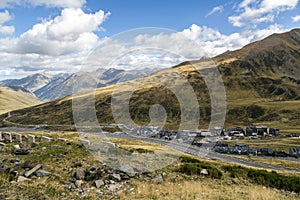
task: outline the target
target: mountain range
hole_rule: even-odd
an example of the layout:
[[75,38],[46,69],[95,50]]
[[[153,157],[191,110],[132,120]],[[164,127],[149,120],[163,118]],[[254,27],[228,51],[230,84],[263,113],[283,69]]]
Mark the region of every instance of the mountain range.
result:
[[[300,29],[295,29],[282,34],[274,34],[260,41],[255,42],[235,51],[229,51],[212,58],[222,77],[226,93],[226,126],[237,125],[264,124],[270,126],[276,126],[286,130],[293,129],[300,126]],[[181,101],[169,85],[177,86],[180,82],[179,73],[193,89],[199,105],[200,115],[199,128],[207,128],[212,115],[211,110],[212,101],[209,92],[210,88],[206,84],[205,74],[210,79],[214,79],[214,75],[210,71],[210,67],[206,66],[205,60],[186,62],[168,69],[161,70],[150,75],[118,84],[113,84],[115,79],[110,79],[104,73],[102,74],[103,86],[95,91],[95,105],[97,118],[100,123],[105,124],[115,122],[112,110],[116,113],[120,107],[112,108],[111,103],[115,96],[126,99],[125,93],[132,91],[132,86],[137,85],[130,98],[128,98],[130,116],[137,124],[146,124],[150,122],[149,112],[153,105],[161,104],[166,112],[166,120],[165,129],[177,130],[181,121],[183,110]],[[72,97],[67,97],[36,106],[12,112],[10,120],[25,124],[39,123],[73,125]],[[90,98],[89,92],[78,96],[82,109],[79,113],[84,118],[85,112],[90,106],[86,100]],[[195,116],[183,116],[192,120]],[[201,72],[193,66],[198,66]],[[104,86],[109,83],[114,85]],[[178,93],[182,92],[179,87]]]
[[38,98],[44,101],[49,101],[67,96],[72,94],[73,92],[74,83],[85,80],[86,84],[96,88],[98,87],[102,87],[120,82],[122,82],[145,76],[153,72],[158,69],[131,70],[129,71],[111,68],[106,70],[102,69],[99,69],[95,72],[79,72],[71,74],[64,73],[53,75],[45,73],[39,73],[32,75],[26,77],[21,79],[11,79],[0,81],[0,86],[15,86],[22,87],[27,90],[33,93]]

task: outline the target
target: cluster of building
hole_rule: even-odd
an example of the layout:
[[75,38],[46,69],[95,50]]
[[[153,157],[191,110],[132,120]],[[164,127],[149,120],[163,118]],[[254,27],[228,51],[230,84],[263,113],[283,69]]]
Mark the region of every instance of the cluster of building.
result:
[[222,133],[223,136],[234,137],[249,137],[254,139],[259,137],[260,136],[277,136],[280,134],[280,130],[277,128],[269,128],[266,126],[248,126],[244,129],[240,127],[230,128],[226,130],[226,131]]
[[267,156],[287,157],[289,156],[298,158],[300,155],[300,148],[290,148],[290,152],[286,152],[281,150],[272,151],[274,150],[270,148],[250,148],[248,145],[237,143],[234,147],[219,141],[238,138],[243,137],[247,137],[251,139],[256,139],[262,137],[275,137],[280,135],[280,130],[277,128],[269,128],[266,126],[248,126],[243,129],[242,127],[238,127],[226,129],[223,127],[215,127],[211,129],[207,130],[184,130],[176,132],[171,132],[167,130],[152,126],[134,127],[123,125],[119,125],[119,128],[125,129],[129,132],[138,136],[154,138],[166,140],[175,140],[186,142],[190,144],[200,146],[204,143],[211,143],[216,144],[212,150],[219,153],[229,154],[244,155]]
[[275,151],[271,148],[251,148],[247,145],[238,143],[235,144],[235,146],[231,146],[226,143],[219,142],[214,146],[213,150],[216,152],[226,154],[245,155],[264,156],[283,157],[292,157],[299,158],[300,156],[300,148],[290,148],[289,153],[286,152],[281,150],[277,150]]

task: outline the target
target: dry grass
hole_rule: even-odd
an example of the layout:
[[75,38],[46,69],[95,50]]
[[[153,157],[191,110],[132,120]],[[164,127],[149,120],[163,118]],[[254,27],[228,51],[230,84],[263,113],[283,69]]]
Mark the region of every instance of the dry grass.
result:
[[[270,158],[260,157],[254,157],[236,156],[232,156],[243,160],[250,161],[251,161],[268,165],[276,167],[283,167],[287,169],[295,170],[299,170],[300,164],[300,162],[298,161],[284,160],[280,160],[275,158],[269,157]],[[300,173],[297,174],[300,175]],[[279,172],[281,171],[276,171]]]
[[4,114],[5,113],[13,110],[20,109],[36,105],[41,104],[42,102],[33,96],[22,92],[18,92],[11,89],[7,87],[0,87],[0,114]]
[[185,181],[175,182],[167,181],[160,184],[150,183],[146,183],[138,181],[134,182],[136,189],[130,193],[123,193],[120,195],[121,199],[150,199],[154,200],[155,199],[174,200],[178,199],[182,200],[201,199],[214,199],[223,200],[227,199],[234,200],[246,199],[253,200],[285,200],[300,199],[300,197],[298,196],[281,192],[261,186],[253,185],[248,183],[234,184],[227,182],[229,181],[215,180],[211,180],[206,179],[198,181]]
[[[225,176],[221,179],[214,179],[197,176],[188,176],[177,173],[172,170],[176,165],[176,163],[162,170],[168,172],[164,182],[160,184],[153,183],[146,178],[139,179],[139,177],[130,181],[134,190],[125,190],[119,194],[119,199],[190,199],[253,199],[261,200],[273,199],[271,200],[300,199],[296,194],[287,193],[257,185],[252,184],[246,180],[234,179],[235,183],[233,185],[233,179]],[[10,183],[7,179],[0,176],[0,199],[4,198],[15,199],[100,199],[110,199],[109,197],[99,196],[96,193],[94,188],[92,192],[82,196],[75,193],[71,193],[67,191],[66,186],[70,180],[71,174],[70,168],[73,164],[82,160],[82,158],[86,158],[87,162],[82,164],[84,169],[90,166],[96,166],[99,164],[94,156],[88,152],[86,148],[81,147],[77,144],[67,145],[61,142],[52,142],[48,143],[40,143],[37,147],[33,148],[31,154],[22,156],[22,160],[31,160],[35,164],[40,163],[44,163],[44,169],[53,173],[49,178],[38,180],[34,183]],[[111,139],[110,141],[115,143],[120,147],[124,147],[132,149],[141,148],[149,150],[165,151],[168,152],[167,148],[162,146],[134,140],[126,139]],[[77,133],[66,133],[62,134],[56,133],[39,132],[37,133],[29,133],[36,135],[48,135],[54,138],[61,137],[72,139],[76,142],[78,136]],[[198,159],[212,165],[218,168],[224,164],[223,162],[205,159]],[[9,160],[15,157],[11,154],[0,154],[0,156]],[[58,158],[55,154],[65,154],[64,158]],[[46,150],[41,149],[46,146]],[[91,183],[84,183],[88,185]]]

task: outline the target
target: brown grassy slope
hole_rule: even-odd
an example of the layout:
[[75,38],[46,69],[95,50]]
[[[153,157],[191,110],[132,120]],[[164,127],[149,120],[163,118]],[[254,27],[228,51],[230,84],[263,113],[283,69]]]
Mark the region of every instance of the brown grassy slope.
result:
[[13,110],[20,109],[43,103],[39,100],[34,96],[29,93],[19,90],[15,90],[9,87],[0,87],[0,114],[2,114]]
[[[259,123],[263,123],[268,125],[286,129],[291,127],[299,129],[300,103],[300,81],[299,77],[300,65],[300,29],[296,29],[287,33],[273,35],[261,41],[246,46],[240,50],[225,53],[214,58],[214,60],[222,76],[226,91],[227,105],[227,110],[226,125],[245,125]],[[195,61],[197,62],[186,63],[164,70],[143,78],[103,88],[97,89],[95,93],[97,114],[100,123],[114,123],[111,111],[111,94],[114,93],[114,97],[118,96],[124,98],[125,91],[133,91],[132,86],[138,85],[130,99],[130,113],[133,120],[142,124],[149,123],[149,108],[154,104],[160,104],[164,106],[168,116],[167,121],[166,128],[177,129],[181,119],[181,112],[180,107],[190,107],[186,105],[181,105],[172,88],[182,88],[186,84],[191,85],[196,94],[200,109],[201,118],[200,123],[201,128],[205,128],[210,120],[211,110],[211,104],[208,92],[208,89],[202,76],[204,74],[213,79],[213,75],[207,67],[206,69],[207,62]],[[72,97],[68,97],[34,107],[14,112],[11,120],[17,122],[27,124],[37,123],[60,124],[72,124]],[[82,99],[80,112],[83,116],[87,109],[87,99],[92,98],[87,94],[76,97]],[[185,116],[192,120],[194,116]],[[188,80],[187,84],[180,80]],[[185,94],[179,90],[175,90],[181,94]],[[202,70],[200,75],[199,70]]]

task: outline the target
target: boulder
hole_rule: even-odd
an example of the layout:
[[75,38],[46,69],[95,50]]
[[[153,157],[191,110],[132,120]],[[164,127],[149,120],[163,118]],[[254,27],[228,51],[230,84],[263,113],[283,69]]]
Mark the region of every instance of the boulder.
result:
[[80,188],[82,185],[83,181],[81,180],[76,180],[75,182],[75,186],[78,188]]
[[110,186],[109,184],[108,190],[111,192],[113,192],[119,189],[120,187],[120,185],[118,184],[111,184]]
[[14,152],[15,155],[28,155],[30,153],[29,150],[21,149],[16,149]]
[[21,168],[25,169],[32,168],[33,168],[33,164],[32,166],[31,161],[28,160],[24,162],[21,166]]
[[24,173],[25,177],[28,177],[41,168],[42,168],[42,164],[39,164],[35,166],[35,167],[28,171]]
[[208,173],[207,169],[202,169],[200,173],[200,174],[204,175],[208,175]]
[[23,176],[18,176],[17,182],[31,181],[32,180]]
[[73,177],[77,180],[83,180],[85,177],[85,173],[83,169],[75,169],[77,170],[73,173]]
[[41,177],[50,176],[51,174],[52,173],[44,170],[38,170],[33,173],[38,177]]
[[101,180],[96,180],[95,183],[96,188],[99,188],[105,185],[104,181],[100,179]]
[[120,170],[122,172],[126,173],[129,177],[133,177],[137,174],[136,173],[132,167],[130,165],[126,164],[121,166],[117,169]]
[[163,182],[163,178],[161,174],[157,174],[159,175],[155,175],[157,176],[151,180],[151,181],[155,183],[159,183]]
[[90,167],[85,171],[84,180],[88,181],[95,180],[97,177],[97,168],[92,166],[93,167]]
[[110,177],[111,179],[117,181],[121,181],[121,177],[120,174],[111,174]]

